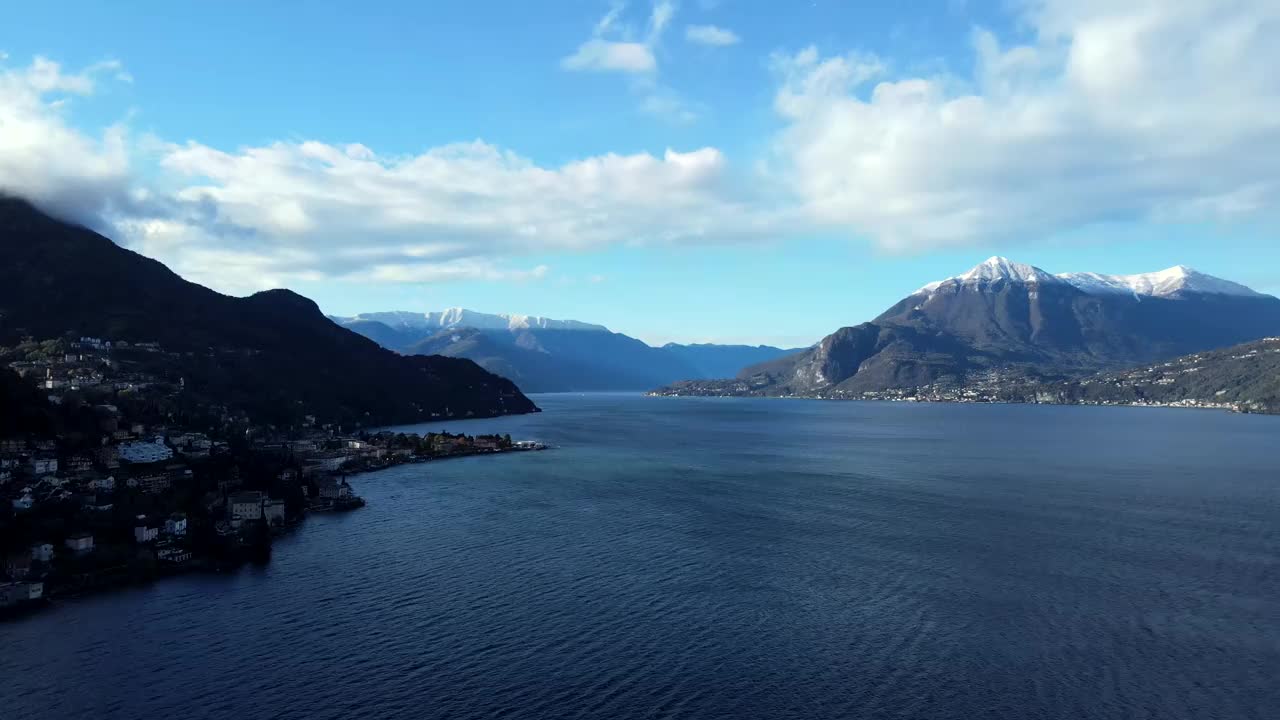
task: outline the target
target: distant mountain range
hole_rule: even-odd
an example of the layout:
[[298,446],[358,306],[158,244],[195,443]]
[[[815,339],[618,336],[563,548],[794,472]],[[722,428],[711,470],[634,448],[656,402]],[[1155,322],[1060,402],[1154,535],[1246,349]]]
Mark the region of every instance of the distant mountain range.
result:
[[750,365],[786,355],[796,351],[766,346],[697,344],[693,345],[668,344],[657,348],[599,325],[571,320],[556,320],[535,316],[480,313],[457,307],[438,312],[372,312],[349,317],[330,317],[333,321],[401,354],[439,355],[471,359],[489,371],[510,379],[527,392],[642,390],[681,379],[717,377],[732,374]]
[[245,411],[256,421],[284,424],[299,422],[303,415],[314,415],[321,421],[367,424],[405,423],[435,416],[484,416],[535,411],[536,407],[511,383],[466,360],[440,357],[403,357],[330,322],[312,301],[287,290],[273,290],[242,298],[228,297],[183,279],[159,263],[123,248],[96,232],[52,218],[23,200],[0,196],[0,344],[10,345],[27,336],[37,339],[88,336],[133,342],[158,341],[172,370],[185,381],[185,393],[204,402]]
[[997,369],[1017,372],[1032,378],[1067,377],[1181,356],[1280,334],[1280,299],[1181,266],[1143,275],[1109,276],[1090,273],[1056,275],[996,256],[958,276],[930,283],[892,306],[873,321],[837,330],[812,348],[744,369],[733,379],[716,382],[701,380],[677,384],[660,391],[669,394],[785,395],[855,397],[863,393],[941,383],[963,384],[972,376]]

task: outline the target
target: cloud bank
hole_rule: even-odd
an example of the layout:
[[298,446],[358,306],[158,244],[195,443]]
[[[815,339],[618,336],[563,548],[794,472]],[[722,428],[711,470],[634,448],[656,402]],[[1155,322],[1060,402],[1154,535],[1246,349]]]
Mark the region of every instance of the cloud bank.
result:
[[1088,0],[1046,0],[1025,5],[1023,19],[1034,31],[1034,43],[1006,47],[991,32],[976,30],[971,38],[977,67],[973,77],[889,77],[886,60],[857,54],[822,58],[813,48],[774,59],[781,86],[774,103],[785,124],[775,150],[815,222],[866,234],[888,248],[915,249],[992,241],[1033,240],[1055,232],[1107,221],[1231,219],[1274,212],[1280,202],[1280,154],[1270,151],[1280,140],[1280,43],[1280,3],[1227,0],[1139,0],[1123,3]]
[[[72,218],[115,231],[121,241],[170,265],[186,276],[225,291],[242,292],[304,280],[343,279],[374,284],[460,280],[535,281],[549,271],[531,258],[541,253],[634,244],[725,243],[828,234],[868,239],[892,251],[915,251],[993,242],[1029,241],[1107,221],[1272,220],[1280,202],[1280,63],[1280,4],[1219,0],[1109,2],[1044,0],[1019,6],[1027,40],[1017,45],[979,28],[971,34],[972,74],[898,72],[892,60],[858,51],[826,55],[813,48],[773,55],[775,131],[767,157],[731,160],[717,147],[591,156],[551,167],[486,141],[463,142],[398,157],[355,143],[284,141],[232,149],[132,137],[125,122],[86,132],[68,119],[106,84],[129,81],[120,63],[107,62],[72,72],[43,57],[17,68],[0,64],[0,190],[21,194]],[[642,70],[653,57],[649,54],[590,56],[581,69]],[[675,5],[658,4],[645,24],[649,39],[671,25]],[[594,40],[617,43],[618,14],[597,22]],[[678,98],[667,105],[653,111],[679,112]]]

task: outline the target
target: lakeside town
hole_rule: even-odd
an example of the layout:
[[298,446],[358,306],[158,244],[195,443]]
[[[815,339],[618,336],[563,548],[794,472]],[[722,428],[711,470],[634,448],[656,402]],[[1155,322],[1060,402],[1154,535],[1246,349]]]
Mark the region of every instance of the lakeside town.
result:
[[352,510],[365,505],[347,479],[349,475],[410,463],[465,456],[546,449],[540,442],[513,441],[509,435],[471,435],[434,432],[421,435],[345,428],[308,416],[296,427],[256,424],[245,415],[217,407],[184,403],[185,380],[147,371],[146,357],[165,352],[157,343],[115,343],[91,336],[0,348],[0,362],[21,378],[7,391],[39,393],[39,402],[12,408],[0,430],[0,615],[20,614],[57,598],[136,583],[183,572],[228,570],[246,562],[265,562],[270,556],[272,538],[299,524],[310,513]]
[[972,371],[961,377],[919,386],[873,390],[850,390],[834,387],[809,394],[771,393],[773,379],[758,375],[727,380],[687,381],[647,393],[656,397],[704,397],[733,396],[905,402],[1079,405],[1205,409],[1239,413],[1280,414],[1275,382],[1280,364],[1280,337],[1267,337],[1237,346],[1195,353],[1166,361],[1090,374],[1068,373],[1045,377],[1028,368],[1015,366]]

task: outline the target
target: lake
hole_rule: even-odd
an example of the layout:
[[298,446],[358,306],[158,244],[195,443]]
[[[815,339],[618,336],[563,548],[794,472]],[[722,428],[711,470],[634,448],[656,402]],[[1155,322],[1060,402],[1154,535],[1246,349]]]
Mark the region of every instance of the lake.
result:
[[369,507],[347,514],[315,516],[277,544],[270,565],[226,575],[181,577],[134,589],[68,601],[31,618],[0,625],[0,716],[7,718],[750,718],[1275,718],[1280,707],[1280,419],[1191,410],[639,397],[635,395],[543,395],[542,414],[415,427],[501,433],[556,445],[551,451],[411,464],[351,479]]

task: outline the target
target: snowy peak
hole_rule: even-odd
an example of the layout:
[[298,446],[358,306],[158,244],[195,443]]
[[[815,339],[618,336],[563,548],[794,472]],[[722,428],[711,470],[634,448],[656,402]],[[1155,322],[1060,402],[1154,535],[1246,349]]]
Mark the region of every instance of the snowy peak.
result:
[[1053,275],[1033,266],[1015,262],[1003,257],[995,256],[976,266],[957,279],[964,281],[981,281],[1007,280],[1026,283],[1039,282],[1057,282]]
[[1052,275],[1036,267],[1016,262],[998,256],[990,258],[961,275],[928,284],[918,290],[915,294],[931,294],[943,286],[950,284],[961,286],[983,286],[999,281],[1024,284],[1068,284],[1087,294],[1119,294],[1143,297],[1173,297],[1183,294],[1212,294],[1252,298],[1270,297],[1239,284],[1208,275],[1182,265],[1155,272],[1129,275],[1109,275],[1087,272]]
[[1213,294],[1244,297],[1268,297],[1243,285],[1205,274],[1185,266],[1179,265],[1161,271],[1129,275],[1104,275],[1096,273],[1066,273],[1056,276],[1089,294],[1131,294],[1137,296],[1160,297],[1170,297],[1183,293]]
[[494,314],[478,312],[455,306],[441,311],[422,313],[400,311],[363,313],[349,318],[340,318],[340,322],[345,325],[360,321],[376,321],[395,328],[424,329],[428,330],[462,328],[498,330],[546,329],[551,330],[575,330],[601,332],[609,331],[603,326],[571,320],[556,320],[538,316],[511,314]]
[[1024,284],[1057,283],[1061,282],[1058,278],[1034,266],[1015,262],[1001,256],[994,256],[974,267],[963,274],[925,285],[917,293],[933,292],[945,284],[953,283],[961,285],[983,285],[999,281]]

